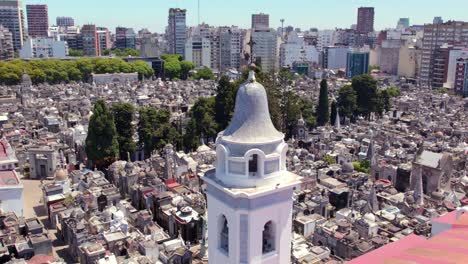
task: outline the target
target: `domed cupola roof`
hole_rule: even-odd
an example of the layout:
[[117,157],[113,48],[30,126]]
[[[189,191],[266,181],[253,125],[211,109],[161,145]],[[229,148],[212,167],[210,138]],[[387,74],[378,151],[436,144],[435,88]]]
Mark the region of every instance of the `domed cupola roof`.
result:
[[229,126],[223,133],[223,140],[228,142],[239,143],[249,143],[256,144],[269,143],[283,140],[284,136],[281,132],[277,131],[271,120],[269,112],[267,95],[264,87],[256,81],[253,69],[251,69],[247,82],[242,85],[237,92],[234,116]]

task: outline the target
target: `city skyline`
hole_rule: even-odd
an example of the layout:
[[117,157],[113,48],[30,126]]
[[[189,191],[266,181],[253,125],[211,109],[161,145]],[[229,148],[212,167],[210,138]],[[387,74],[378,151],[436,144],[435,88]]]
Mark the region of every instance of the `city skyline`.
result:
[[[434,1],[417,0],[404,2],[399,0],[406,7],[383,0],[354,0],[345,2],[334,0],[329,1],[321,0],[312,2],[305,0],[297,0],[295,5],[285,2],[273,2],[265,0],[253,1],[239,0],[233,3],[219,0],[212,0],[208,4],[206,0],[200,0],[200,21],[214,26],[231,25],[237,25],[243,28],[250,28],[251,14],[263,12],[270,15],[270,26],[275,29],[281,25],[280,19],[285,18],[285,26],[291,25],[305,30],[311,28],[325,29],[348,28],[357,21],[357,8],[361,6],[370,6],[375,7],[375,30],[382,30],[388,28],[394,28],[401,17],[409,17],[411,24],[418,24],[431,23],[434,16],[441,16],[445,20],[468,20],[467,14],[459,7],[467,4],[464,0],[449,0],[452,4],[441,9]],[[77,2],[70,2],[62,6],[63,1],[55,0],[23,0],[23,8],[28,4],[48,4],[50,24],[55,24],[56,16],[70,16],[76,19],[76,24],[80,25],[91,23],[113,29],[118,26],[132,27],[136,29],[145,28],[155,32],[163,33],[167,24],[168,8],[175,7],[187,9],[187,25],[192,26],[198,25],[198,17],[197,0],[183,1],[158,1],[140,0],[139,5],[135,6],[134,2],[124,1],[117,3],[107,0],[96,1],[84,0]],[[112,14],[105,9],[112,8]],[[418,7],[422,12],[414,12]],[[220,10],[229,10],[229,12],[220,12]],[[135,12],[139,16],[132,16]]]

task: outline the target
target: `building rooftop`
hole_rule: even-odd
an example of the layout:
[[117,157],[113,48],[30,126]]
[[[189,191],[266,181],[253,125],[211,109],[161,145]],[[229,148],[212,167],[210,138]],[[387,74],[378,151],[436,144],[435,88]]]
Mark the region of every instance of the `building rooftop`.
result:
[[9,171],[0,171],[0,187],[9,186],[19,185],[20,183],[20,181],[15,171],[11,170]]
[[[368,263],[420,263],[426,264],[447,263],[465,263],[468,258],[468,214],[466,213],[460,216],[452,228],[433,237],[427,240],[425,238],[412,234],[397,241],[380,248],[353,260],[347,263],[353,264]],[[448,218],[456,217],[452,213],[442,216],[442,221],[452,221]]]

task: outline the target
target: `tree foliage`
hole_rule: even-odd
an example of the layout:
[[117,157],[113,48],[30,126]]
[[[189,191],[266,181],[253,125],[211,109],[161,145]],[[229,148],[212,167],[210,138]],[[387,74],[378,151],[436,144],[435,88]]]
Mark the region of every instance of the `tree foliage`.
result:
[[320,83],[320,89],[319,100],[317,108],[317,122],[319,126],[322,126],[326,124],[329,120],[330,115],[328,93],[328,86],[327,81],[326,79],[322,79]]
[[69,53],[68,56],[73,57],[82,57],[84,56],[84,52],[83,50],[79,50],[69,49]]
[[193,76],[194,79],[199,80],[201,79],[206,80],[211,80],[215,78],[215,77],[211,69],[207,67],[202,67],[204,68],[199,69]]
[[329,164],[329,165],[334,164],[336,163],[336,159],[329,155],[326,155],[321,159],[325,162]]
[[181,70],[180,75],[182,80],[187,80],[189,76],[190,71],[194,69],[195,67],[194,63],[193,63],[189,61],[183,60],[184,61],[180,61],[180,66]]
[[348,85],[344,85],[346,86],[341,87],[339,91],[339,95],[338,97],[337,104],[340,115],[346,117],[350,118],[354,115],[357,108],[357,96],[352,86]]
[[359,171],[357,172],[368,173],[366,174],[370,173],[370,162],[367,160],[362,160],[359,162],[353,162],[354,170]]
[[202,137],[206,142],[211,139],[215,139],[218,129],[218,125],[215,120],[215,97],[210,97],[208,98],[201,98],[196,101],[194,105],[191,109],[189,113],[190,119],[185,132],[184,139],[184,147],[188,150],[194,150],[199,144]]
[[133,138],[135,131],[135,129],[132,122],[133,122],[135,113],[135,109],[133,105],[129,103],[115,103],[112,107],[112,111],[118,137],[119,149],[119,155],[121,160],[128,160],[128,154],[133,154],[136,150],[136,144]]
[[380,108],[381,102],[377,85],[377,81],[370,75],[360,75],[353,77],[352,82],[352,86],[357,96],[357,113],[366,117],[369,118],[371,113],[378,113]]
[[126,57],[131,56],[136,57],[140,56],[141,53],[138,50],[130,48],[127,48],[123,50],[119,49],[106,49],[102,51],[102,55],[107,56],[111,55],[111,54],[116,56],[119,57]]
[[143,107],[139,109],[139,121],[138,128],[139,144],[144,147],[145,156],[149,157],[153,151],[162,149],[166,144],[171,143],[176,147],[180,147],[181,136],[177,129],[170,121],[170,112],[166,110],[158,110],[153,107]]
[[337,106],[335,101],[333,101],[331,105],[330,116],[330,124],[334,125],[336,120],[337,114]]
[[92,164],[100,168],[104,168],[111,164],[115,160],[119,153],[118,137],[115,124],[111,112],[106,105],[105,101],[101,99],[95,102],[93,113],[89,123],[88,134],[86,139],[85,148],[88,159],[92,162]]
[[92,73],[126,73],[137,72],[140,79],[144,78],[149,78],[154,75],[153,69],[146,63],[140,60],[128,63],[118,58],[81,58],[72,61],[60,60],[36,60],[26,61],[16,60],[0,63],[0,84],[9,85],[14,85],[18,84],[24,71],[30,75],[33,84],[48,83],[53,84],[84,81],[87,82],[91,81],[91,77]]
[[217,94],[215,98],[215,120],[218,126],[218,131],[224,130],[228,125],[233,115],[235,104],[236,88],[234,84],[230,82],[228,75],[223,75],[218,82],[217,90]]
[[172,80],[173,79],[180,79],[184,80],[188,79],[189,75],[189,72],[195,68],[195,66],[192,62],[188,61],[184,61],[180,55],[174,54],[165,54],[161,55],[161,57],[164,61],[164,68],[166,77]]

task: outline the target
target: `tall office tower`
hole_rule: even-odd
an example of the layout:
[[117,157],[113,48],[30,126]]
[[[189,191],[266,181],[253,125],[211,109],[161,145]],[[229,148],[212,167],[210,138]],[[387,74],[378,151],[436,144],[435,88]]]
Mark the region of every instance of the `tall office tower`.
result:
[[[468,22],[456,21],[449,21],[449,22],[437,24],[426,24],[424,27],[424,31],[422,45],[422,52],[420,72],[420,82],[423,87],[434,88],[441,88],[441,80],[439,75],[441,71],[440,67],[445,67],[443,63],[441,65],[440,61],[444,56],[443,48],[445,43],[450,45],[464,47],[468,46]],[[446,72],[443,68],[441,72]]]
[[115,46],[117,49],[124,50],[127,48],[135,49],[136,47],[136,35],[133,29],[134,28],[118,27],[116,29],[115,42]]
[[397,29],[404,29],[409,27],[410,25],[410,19],[408,18],[400,18],[397,24]]
[[271,29],[255,29],[252,33],[252,38],[254,45],[253,44],[252,55],[255,63],[265,72],[269,72],[273,70],[278,69],[278,37],[275,31]]
[[100,56],[100,52],[99,38],[98,38],[96,26],[91,24],[83,25],[83,26],[81,30],[82,44],[85,57],[86,56]]
[[374,31],[374,8],[372,7],[360,7],[358,10],[357,27],[357,32],[362,33],[366,34]]
[[13,42],[13,46],[15,51],[19,51],[21,49],[25,37],[24,32],[24,16],[22,6],[22,0],[0,0],[0,25],[10,30],[12,34]]
[[28,35],[33,38],[38,37],[48,37],[48,30],[49,26],[48,15],[48,5],[26,5],[27,16],[28,28]]
[[13,59],[14,57],[13,39],[12,34],[9,30],[1,25],[0,26],[0,61],[4,60]]
[[239,28],[235,27],[221,27],[220,30],[220,36],[219,40],[220,44],[220,70],[222,71],[233,68],[240,69],[241,65],[242,53],[242,47],[243,39],[242,32]]
[[250,70],[248,81],[238,89],[234,115],[232,120],[227,129],[218,134],[216,142],[217,163],[216,168],[205,173],[203,179],[207,187],[206,192],[208,207],[208,253],[210,263],[291,264],[291,235],[293,203],[292,197],[294,190],[300,183],[301,177],[287,170],[286,163],[288,145],[284,141],[284,135],[275,129],[269,113],[267,95],[264,87],[255,80],[254,71]]
[[111,49],[111,45],[110,34],[109,30],[105,27],[97,27],[96,32],[97,30],[97,35],[99,42],[99,49],[102,51],[107,49]]
[[269,23],[269,16],[270,15],[261,13],[259,14],[252,14],[252,29],[268,29],[270,28]]
[[68,17],[62,16],[56,18],[56,25],[59,27],[70,27],[75,25],[74,20],[72,17]]
[[168,25],[166,35],[167,41],[168,43],[169,53],[174,54],[178,54],[184,57],[186,37],[186,9],[172,8],[170,10],[169,8]]
[[347,55],[347,67],[346,69],[347,77],[351,79],[355,76],[369,73],[369,51],[365,49],[363,49],[355,48],[350,50]]
[[185,59],[194,63],[195,67],[199,68],[200,67],[206,67],[211,68],[211,54],[210,39],[199,36],[193,36],[188,38],[186,42],[185,49]]

